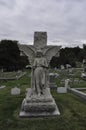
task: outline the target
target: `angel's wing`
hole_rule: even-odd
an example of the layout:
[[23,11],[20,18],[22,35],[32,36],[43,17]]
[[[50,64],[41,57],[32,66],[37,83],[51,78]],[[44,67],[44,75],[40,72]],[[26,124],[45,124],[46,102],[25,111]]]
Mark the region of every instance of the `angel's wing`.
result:
[[59,53],[61,46],[48,46],[44,48],[43,47],[43,51],[45,58],[46,58],[49,65],[50,61],[54,55],[55,56],[58,57],[59,55]]
[[36,48],[31,45],[21,45],[19,44],[18,46],[20,51],[22,51],[28,58],[31,65],[33,64],[34,56],[35,58]]

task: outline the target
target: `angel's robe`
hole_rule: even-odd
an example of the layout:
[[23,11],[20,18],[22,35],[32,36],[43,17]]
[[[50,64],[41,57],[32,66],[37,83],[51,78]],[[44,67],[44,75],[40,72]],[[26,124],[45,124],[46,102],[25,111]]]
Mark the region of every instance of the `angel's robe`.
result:
[[34,83],[32,84],[35,86],[33,86],[36,93],[39,94],[43,94],[43,89],[46,88],[46,81],[47,83],[46,78],[46,69],[48,66],[46,58],[42,57],[38,57],[40,58],[36,58],[34,59],[33,68],[34,68],[33,71],[33,77],[32,75],[33,78],[32,79]]

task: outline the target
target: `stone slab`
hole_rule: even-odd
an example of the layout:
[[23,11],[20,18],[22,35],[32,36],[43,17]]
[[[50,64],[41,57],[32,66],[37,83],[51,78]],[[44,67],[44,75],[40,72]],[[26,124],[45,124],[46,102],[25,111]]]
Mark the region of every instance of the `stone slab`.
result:
[[67,93],[67,88],[65,87],[58,87],[57,90],[58,93]]
[[11,89],[11,95],[20,95],[20,88],[15,87]]
[[20,117],[43,117],[52,116],[56,116],[60,115],[59,109],[58,108],[56,104],[54,99],[50,93],[50,88],[46,88],[46,90],[44,94],[44,95],[39,96],[35,95],[32,95],[31,97],[31,91],[30,87],[27,91],[26,98],[24,98],[24,99],[21,106],[21,110],[19,114]]
[[0,89],[5,88],[7,86],[3,85],[1,87],[0,85]]
[[74,94],[78,96],[86,101],[86,93],[80,91],[74,88],[68,88],[69,91]]
[[38,118],[36,117],[42,117],[55,116],[59,116],[60,114],[60,112],[57,106],[56,107],[55,111],[51,112],[53,113],[49,112],[40,112],[38,113],[34,112],[36,113],[26,112],[21,110],[19,114],[19,117],[25,118],[28,117],[26,118],[34,117]]

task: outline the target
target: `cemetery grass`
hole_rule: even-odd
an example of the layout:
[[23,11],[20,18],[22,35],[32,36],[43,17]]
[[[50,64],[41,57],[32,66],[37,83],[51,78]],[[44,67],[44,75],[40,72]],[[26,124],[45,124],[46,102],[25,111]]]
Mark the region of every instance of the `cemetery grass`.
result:
[[[32,118],[28,119],[23,118],[19,118],[19,113],[22,101],[25,96],[25,92],[26,88],[30,87],[30,80],[29,76],[30,72],[26,72],[28,73],[25,75],[20,79],[19,80],[7,81],[0,82],[0,85],[4,85],[4,84],[8,87],[1,89],[0,90],[0,130],[85,130],[86,128],[86,102],[81,99],[78,97],[70,93],[62,94],[57,94],[56,90],[51,90],[51,92],[58,106],[61,113],[61,115],[56,117],[37,118]],[[16,86],[17,84],[20,89],[21,89],[21,94],[17,96],[14,96],[10,94],[11,87],[12,88]],[[60,87],[60,79],[57,79],[57,84],[58,82]],[[61,74],[64,76],[60,78],[65,78],[64,74]]]

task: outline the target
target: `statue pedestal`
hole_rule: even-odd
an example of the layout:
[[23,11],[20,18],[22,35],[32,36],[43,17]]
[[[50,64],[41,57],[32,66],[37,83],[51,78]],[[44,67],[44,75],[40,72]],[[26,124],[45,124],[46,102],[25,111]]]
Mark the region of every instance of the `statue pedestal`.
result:
[[52,116],[56,116],[60,115],[60,113],[56,104],[51,94],[50,93],[50,89],[48,88],[46,88],[44,94],[40,96],[33,94],[35,95],[31,95],[31,90],[29,87],[27,94],[26,93],[26,98],[23,100],[20,113],[19,116],[22,117],[43,117]]

